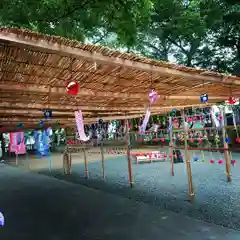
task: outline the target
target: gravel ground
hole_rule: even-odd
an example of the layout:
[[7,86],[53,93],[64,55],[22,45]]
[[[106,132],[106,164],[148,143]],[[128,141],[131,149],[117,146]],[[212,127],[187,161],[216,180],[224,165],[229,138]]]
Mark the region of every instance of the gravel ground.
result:
[[[224,159],[224,155],[219,153],[209,154],[205,153],[206,163],[192,161],[192,167],[193,179],[196,195],[196,199],[194,204],[189,203],[187,193],[187,176],[185,163],[181,163],[175,164],[175,175],[173,178],[170,173],[170,162],[162,162],[139,164],[137,165],[133,163],[134,183],[134,189],[130,188],[128,182],[128,174],[126,157],[121,156],[105,160],[105,169],[107,178],[105,182],[102,180],[101,165],[100,161],[89,163],[89,168],[90,180],[84,180],[84,164],[73,164],[73,174],[70,176],[63,176],[61,170],[55,170],[51,172],[44,170],[40,172],[64,180],[85,185],[89,187],[124,196],[125,197],[155,205],[195,218],[220,225],[240,230],[240,204],[238,198],[240,190],[240,177],[238,173],[240,169],[240,163],[238,166],[238,161],[240,158],[240,154],[233,154],[233,159],[237,160],[237,164],[232,169],[232,175],[233,183],[226,183],[225,165],[216,163],[211,165],[208,161],[214,157],[216,162],[220,159]],[[198,154],[200,161],[202,156]]]

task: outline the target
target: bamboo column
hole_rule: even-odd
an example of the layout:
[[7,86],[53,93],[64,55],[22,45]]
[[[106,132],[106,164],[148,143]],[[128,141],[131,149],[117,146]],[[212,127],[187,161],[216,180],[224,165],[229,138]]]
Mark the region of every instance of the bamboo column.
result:
[[[231,182],[232,181],[231,174],[231,166],[229,152],[228,150],[224,150],[225,158],[225,166],[226,172],[227,182]],[[221,109],[220,114],[221,118],[222,130],[222,136],[224,148],[227,149],[229,148],[228,143],[226,141],[226,131],[225,116],[224,111],[225,110]]]
[[71,174],[72,172],[72,155],[70,151],[67,156],[67,169],[68,173],[66,174]]
[[193,202],[194,200],[195,195],[194,190],[192,178],[192,173],[191,164],[190,153],[188,149],[187,137],[188,135],[188,128],[185,119],[184,112],[182,115],[184,127],[184,145],[186,160],[186,164],[188,180],[188,193],[190,201]]
[[171,165],[171,172],[172,176],[176,175],[174,173],[174,168],[173,153],[173,138],[172,123],[172,118],[170,115],[169,120],[169,136],[170,140],[169,149],[169,153]]
[[105,180],[105,169],[104,158],[103,143],[102,141],[101,143],[101,148],[100,146],[101,152],[101,157],[102,171],[103,180]]
[[88,179],[89,177],[88,167],[88,163],[86,150],[85,147],[83,151],[84,155],[84,159],[85,173],[85,178]]
[[129,182],[131,188],[132,188],[134,183],[133,181],[132,166],[132,162],[130,154],[131,145],[130,144],[129,126],[128,120],[126,118],[125,122],[126,130],[126,137],[127,153],[128,166]]

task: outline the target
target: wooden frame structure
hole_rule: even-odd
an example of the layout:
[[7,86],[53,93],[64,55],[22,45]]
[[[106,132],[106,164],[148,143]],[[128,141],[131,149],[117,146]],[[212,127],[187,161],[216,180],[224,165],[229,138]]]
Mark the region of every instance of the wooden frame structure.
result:
[[[209,93],[209,104],[228,99],[228,92],[239,96],[240,84],[240,78],[181,66],[177,66],[167,63],[107,49],[101,46],[89,45],[57,37],[44,35],[20,29],[8,28],[0,28],[0,122],[2,126],[14,128],[20,121],[25,128],[36,127],[43,116],[42,109],[49,108],[53,110],[53,118],[47,124],[52,125],[57,120],[63,125],[74,125],[73,110],[82,109],[86,122],[96,122],[100,117],[104,120],[134,118],[144,115],[147,102],[147,94],[150,88],[154,88],[159,93],[161,97],[152,108],[152,113],[163,113],[174,108],[180,109],[194,105],[202,106],[199,101],[199,95],[205,92]],[[64,87],[69,80],[79,81],[80,89],[78,96],[68,96]]]
[[[111,50],[102,46],[90,45],[57,37],[45,35],[21,29],[9,28],[0,28],[0,126],[5,127],[5,131],[14,131],[19,123],[23,123],[23,129],[36,128],[43,117],[42,109],[53,109],[53,117],[45,124],[51,126],[57,121],[66,126],[75,125],[73,111],[79,109],[83,111],[84,119],[86,123],[96,122],[100,118],[105,121],[136,118],[144,115],[148,100],[148,93],[150,89],[155,89],[160,96],[158,100],[151,108],[152,114],[158,114],[165,113],[173,108],[182,109],[193,106],[207,106],[199,102],[199,96],[204,93],[209,94],[209,105],[217,102],[227,100],[230,94],[239,97],[240,87],[240,78],[212,72],[200,69],[188,68],[183,66],[179,66],[134,55]],[[69,80],[79,81],[80,90],[77,96],[69,96],[66,91],[66,85]],[[130,186],[134,185],[131,172],[130,145],[127,139],[127,150]],[[65,155],[64,165],[69,165],[72,160]],[[86,153],[84,153],[86,177],[88,176]],[[172,165],[172,175],[174,175],[173,163]],[[102,161],[104,169],[104,158]],[[189,150],[185,147],[186,152]],[[194,194],[189,190],[190,194]]]

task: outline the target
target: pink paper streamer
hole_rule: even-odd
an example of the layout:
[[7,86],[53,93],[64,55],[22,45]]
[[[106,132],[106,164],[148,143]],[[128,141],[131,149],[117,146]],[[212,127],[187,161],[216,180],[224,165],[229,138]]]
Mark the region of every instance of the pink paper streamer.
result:
[[[15,133],[10,133],[10,144],[9,151],[12,152],[13,152],[19,155],[27,153],[26,152],[26,145],[24,143],[24,133],[22,132],[17,132]],[[20,142],[18,145],[18,137],[20,133]]]
[[87,141],[91,138],[89,136],[88,138],[85,134],[84,130],[84,126],[82,112],[80,109],[79,111],[75,111],[75,116],[76,124],[79,136],[79,140],[83,141]]

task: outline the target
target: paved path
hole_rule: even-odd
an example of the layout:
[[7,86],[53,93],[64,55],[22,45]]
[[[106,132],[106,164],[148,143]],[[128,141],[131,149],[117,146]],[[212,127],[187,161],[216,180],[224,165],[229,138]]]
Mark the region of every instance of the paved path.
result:
[[4,213],[6,220],[6,225],[0,229],[0,239],[3,240],[65,240],[89,240],[102,239],[106,240],[110,239],[119,240],[127,239],[136,240],[157,240],[161,239],[178,240],[215,240],[240,240],[240,232],[232,230],[197,220],[168,211],[162,211],[154,207],[144,203],[140,203],[92,189],[34,173],[30,173],[20,169],[1,164],[0,167],[0,208]]

